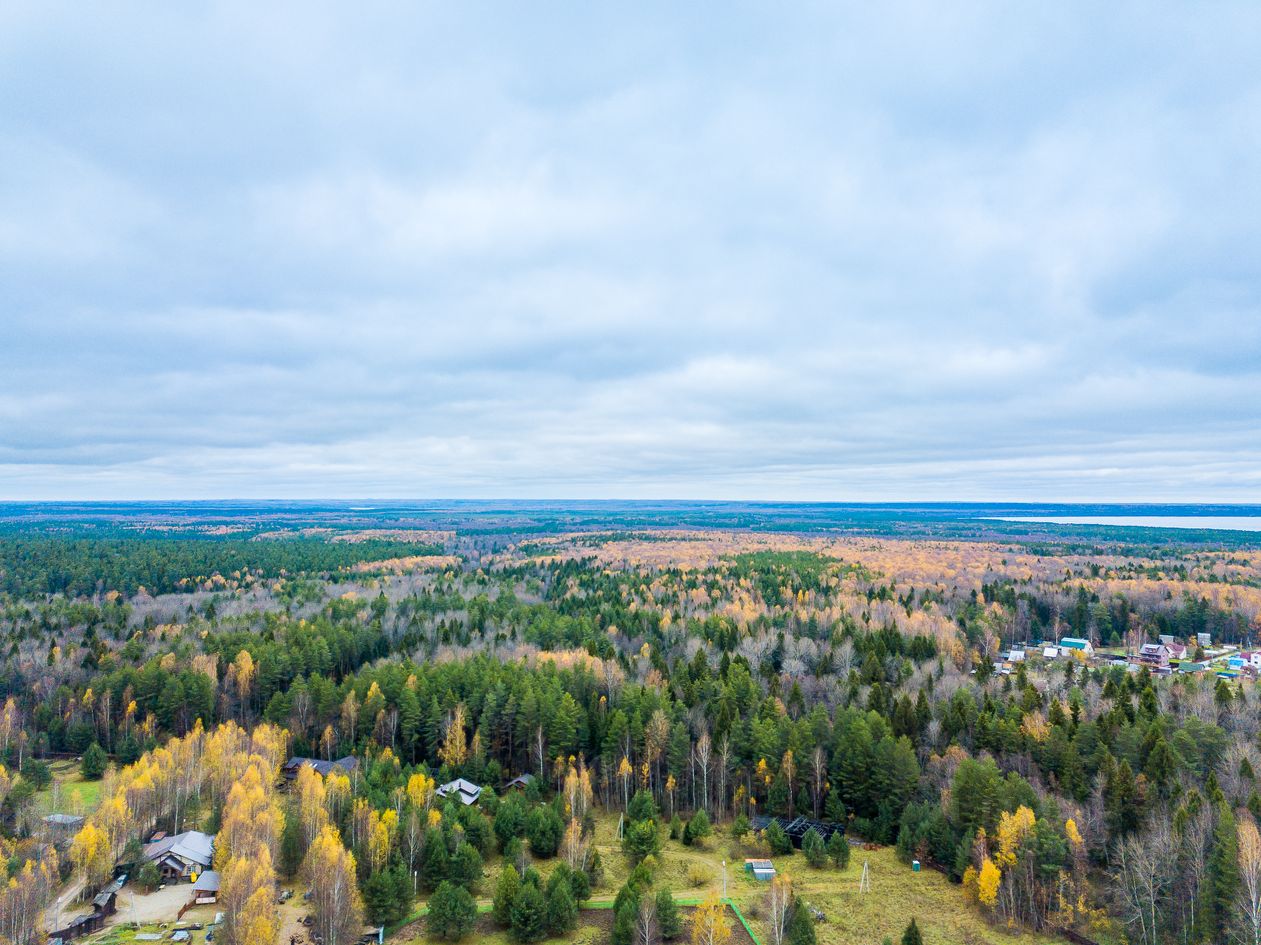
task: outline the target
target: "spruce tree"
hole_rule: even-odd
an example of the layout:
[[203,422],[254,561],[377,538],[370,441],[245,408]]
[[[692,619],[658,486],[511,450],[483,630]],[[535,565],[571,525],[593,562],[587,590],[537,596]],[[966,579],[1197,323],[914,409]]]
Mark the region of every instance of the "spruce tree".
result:
[[901,939],[901,945],[923,945],[923,940],[915,919],[913,918],[904,932]]

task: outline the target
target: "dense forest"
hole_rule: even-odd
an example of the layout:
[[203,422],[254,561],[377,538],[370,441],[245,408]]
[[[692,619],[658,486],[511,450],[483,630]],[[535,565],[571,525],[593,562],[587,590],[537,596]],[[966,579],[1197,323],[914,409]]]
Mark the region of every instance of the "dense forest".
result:
[[[541,900],[539,929],[565,930],[569,908],[604,880],[590,840],[603,813],[624,819],[626,855],[635,863],[656,854],[662,835],[721,828],[753,851],[793,854],[776,818],[808,817],[947,873],[966,906],[998,927],[1077,931],[1100,941],[1213,943],[1261,929],[1261,805],[1258,691],[1241,654],[1261,632],[1261,551],[1190,544],[1179,549],[820,536],[722,530],[531,534],[476,546],[392,540],[6,537],[0,540],[5,705],[0,720],[5,851],[15,878],[0,911],[27,915],[63,881],[101,882],[151,828],[176,829],[193,818],[218,832],[226,884],[243,892],[226,940],[245,943],[250,923],[275,932],[275,915],[244,892],[300,873],[345,896],[316,904],[326,942],[341,941],[337,913],[396,923],[430,893],[457,931],[488,860],[504,857],[502,919],[508,929],[517,900]],[[92,757],[106,799],[57,863],[39,828],[37,793],[48,786],[48,757]],[[321,777],[305,767],[288,791],[277,791],[279,763],[293,756],[358,760],[354,769]],[[1188,646],[1184,665],[1138,665],[1137,653],[1163,635]],[[435,788],[458,777],[486,788],[479,804],[465,808],[435,797]],[[564,881],[542,881],[530,861],[562,857]],[[1067,636],[1088,641],[1096,651],[1043,652]],[[534,776],[526,793],[500,795],[501,785],[521,773]],[[646,879],[630,877],[622,901],[642,902]]]

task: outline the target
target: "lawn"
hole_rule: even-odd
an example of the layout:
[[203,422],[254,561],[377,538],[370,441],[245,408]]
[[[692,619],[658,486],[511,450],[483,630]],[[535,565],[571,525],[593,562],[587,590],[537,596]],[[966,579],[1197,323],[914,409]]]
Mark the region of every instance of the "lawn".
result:
[[101,781],[84,781],[81,776],[79,762],[71,760],[52,762],[53,782],[45,789],[36,793],[35,800],[38,810],[43,814],[50,813],[91,814],[100,804]]

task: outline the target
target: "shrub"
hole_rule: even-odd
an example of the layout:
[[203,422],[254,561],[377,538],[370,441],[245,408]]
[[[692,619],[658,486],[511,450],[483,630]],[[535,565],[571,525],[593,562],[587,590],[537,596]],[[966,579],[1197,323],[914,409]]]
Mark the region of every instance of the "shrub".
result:
[[701,844],[711,834],[711,825],[706,813],[703,809],[696,812],[688,822],[684,831],[683,840],[685,845]]
[[745,814],[741,813],[735,817],[731,827],[731,834],[733,838],[738,841],[742,839],[751,829],[751,824],[749,819]]
[[687,878],[689,885],[695,888],[701,887],[707,885],[713,879],[713,871],[702,864],[694,863],[689,865],[687,872]]

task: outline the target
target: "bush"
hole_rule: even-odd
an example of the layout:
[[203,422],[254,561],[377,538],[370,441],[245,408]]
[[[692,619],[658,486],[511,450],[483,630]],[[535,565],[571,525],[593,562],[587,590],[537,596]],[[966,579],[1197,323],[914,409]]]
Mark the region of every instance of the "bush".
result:
[[688,822],[684,831],[683,840],[685,845],[701,844],[711,834],[711,825],[706,813],[703,809],[696,812]]
[[137,875],[137,883],[143,889],[150,892],[156,889],[162,883],[160,872],[157,866],[154,862],[148,861],[140,869]]
[[735,817],[731,827],[731,832],[732,838],[738,841],[742,839],[751,829],[751,824],[749,819],[745,814],[741,813]]
[[451,882],[443,881],[438,887],[430,899],[426,925],[430,934],[444,940],[458,940],[472,931],[476,920],[476,904],[468,890]]
[[713,871],[702,864],[697,863],[693,863],[688,866],[687,875],[687,879],[690,886],[697,888],[707,885],[713,879]]
[[671,840],[679,840],[683,838],[684,832],[683,824],[679,816],[675,814],[670,821],[669,832]]

